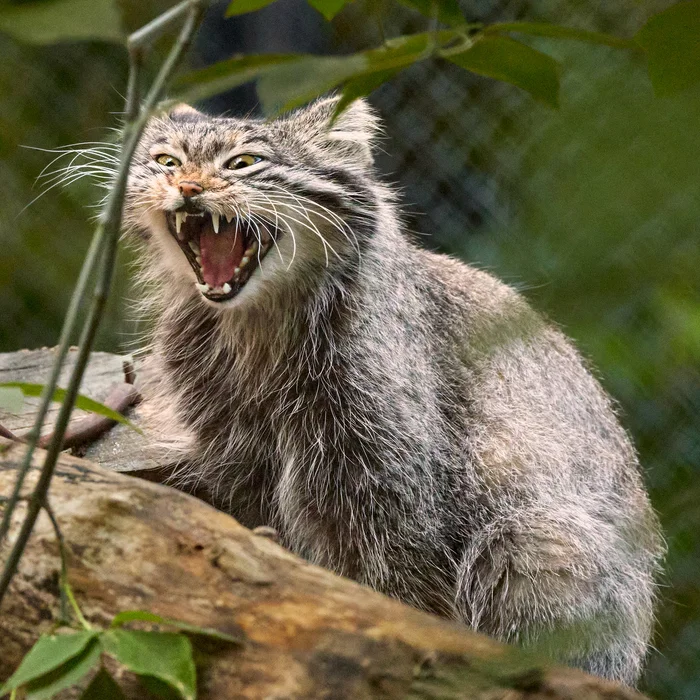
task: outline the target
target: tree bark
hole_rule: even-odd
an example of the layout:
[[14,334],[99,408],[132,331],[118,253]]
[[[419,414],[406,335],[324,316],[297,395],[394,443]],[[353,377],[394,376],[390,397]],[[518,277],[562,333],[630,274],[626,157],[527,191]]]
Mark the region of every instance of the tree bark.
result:
[[[551,665],[458,625],[415,610],[299,559],[267,538],[253,533],[205,503],[166,486],[120,474],[89,461],[64,454],[59,461],[49,497],[69,549],[69,577],[81,607],[91,622],[105,626],[118,611],[137,608],[244,637],[241,647],[195,638],[200,700],[389,700],[400,698],[440,700],[537,700],[572,699],[641,700],[641,694],[574,670]],[[48,629],[58,614],[58,545],[48,518],[42,513],[0,615],[0,680],[8,677],[40,633]],[[24,445],[0,438],[0,505],[11,489]],[[39,449],[25,488],[25,496],[34,482],[44,453]],[[132,684],[126,689],[130,699],[144,699],[147,693]],[[16,534],[25,508],[18,507],[11,535]]]

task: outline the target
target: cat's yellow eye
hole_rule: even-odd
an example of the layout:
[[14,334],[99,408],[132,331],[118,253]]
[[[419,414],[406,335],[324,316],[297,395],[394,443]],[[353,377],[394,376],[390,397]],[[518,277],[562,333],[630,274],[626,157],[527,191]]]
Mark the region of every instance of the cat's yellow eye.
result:
[[181,165],[181,161],[173,156],[166,154],[160,154],[155,157],[156,162],[166,167],[178,167]]
[[263,157],[247,154],[242,154],[231,159],[225,166],[228,169],[237,170],[251,166],[263,160]]

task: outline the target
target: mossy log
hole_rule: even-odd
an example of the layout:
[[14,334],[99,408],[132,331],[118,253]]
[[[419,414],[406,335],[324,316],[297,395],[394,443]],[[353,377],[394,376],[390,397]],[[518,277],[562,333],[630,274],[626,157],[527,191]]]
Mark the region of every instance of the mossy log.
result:
[[[199,696],[203,700],[349,700],[378,699],[563,700],[641,700],[636,692],[568,668],[554,666],[458,625],[415,610],[297,558],[266,537],[254,533],[202,501],[168,487],[115,472],[87,460],[64,454],[59,461],[49,497],[69,549],[69,576],[82,609],[91,622],[105,626],[117,611],[136,608],[242,636],[240,647],[196,638]],[[49,629],[58,614],[58,545],[48,518],[42,513],[0,614],[0,679],[8,678],[41,631]],[[0,438],[0,503],[10,493],[24,445]],[[25,488],[25,496],[34,482],[43,454],[39,449]],[[149,696],[123,676],[130,699]],[[12,535],[17,534],[25,503],[15,513]]]

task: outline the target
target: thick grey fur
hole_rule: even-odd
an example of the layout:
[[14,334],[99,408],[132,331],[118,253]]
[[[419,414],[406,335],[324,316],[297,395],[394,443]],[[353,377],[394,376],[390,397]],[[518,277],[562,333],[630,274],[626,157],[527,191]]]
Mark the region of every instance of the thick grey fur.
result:
[[[658,523],[645,492],[635,451],[616,416],[614,406],[568,340],[530,308],[522,296],[490,275],[455,260],[417,248],[402,232],[393,193],[377,179],[370,153],[378,121],[365,102],[357,102],[332,124],[335,100],[329,99],[272,122],[209,117],[184,106],[151,122],[132,171],[126,214],[129,233],[142,242],[144,296],[156,320],[152,347],[157,379],[146,394],[159,449],[172,449],[180,481],[207,487],[218,504],[248,526],[273,525],[287,547],[309,560],[425,610],[453,618],[500,639],[543,647],[564,662],[633,685],[641,672],[653,625],[654,581],[663,551]],[[221,306],[206,301],[194,286],[195,276],[164,224],[164,212],[181,206],[178,179],[196,180],[205,187],[200,202],[212,211],[270,218],[273,209],[284,233],[238,296]],[[264,164],[248,173],[223,169],[223,161],[238,152],[265,155]],[[154,147],[182,158],[181,168],[164,169],[153,161]]]

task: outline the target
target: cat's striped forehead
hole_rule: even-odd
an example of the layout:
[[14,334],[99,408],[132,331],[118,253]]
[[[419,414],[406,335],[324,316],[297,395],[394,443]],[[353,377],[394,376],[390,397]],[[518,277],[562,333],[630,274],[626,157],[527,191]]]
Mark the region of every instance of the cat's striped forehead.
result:
[[210,118],[203,115],[199,118],[187,117],[183,118],[175,113],[164,119],[157,119],[152,122],[146,136],[148,146],[172,146],[194,161],[211,161],[225,153],[250,147],[254,152],[276,150],[280,147],[284,148],[283,140],[273,134],[271,128],[263,122],[259,122],[220,118]]
[[279,162],[291,164],[300,160],[314,162],[334,162],[340,166],[347,164],[352,167],[371,165],[371,144],[377,132],[378,121],[374,113],[364,101],[358,101],[339,116],[335,114],[337,99],[332,98],[318,101],[305,108],[272,121],[219,117],[211,117],[185,105],[181,105],[167,115],[151,120],[141,144],[149,148],[159,144],[176,148],[190,160],[197,162],[213,161],[225,152],[250,152],[270,157],[274,155]]

